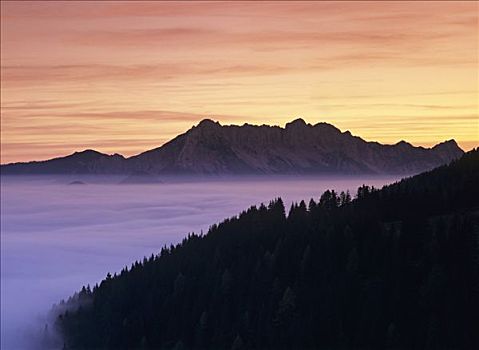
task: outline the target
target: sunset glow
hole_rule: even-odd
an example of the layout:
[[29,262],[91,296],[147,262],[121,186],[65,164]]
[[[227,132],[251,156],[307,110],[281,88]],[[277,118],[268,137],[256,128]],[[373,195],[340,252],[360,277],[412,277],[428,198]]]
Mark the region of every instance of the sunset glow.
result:
[[406,140],[415,145],[430,146],[453,137],[465,151],[479,145],[478,74],[478,2],[368,2],[277,2],[19,2],[1,1],[1,163],[50,158],[89,148],[108,153],[119,153],[128,156],[159,146],[207,117],[228,125],[244,123],[282,125],[298,116],[312,124],[324,121],[369,140],[390,143]]

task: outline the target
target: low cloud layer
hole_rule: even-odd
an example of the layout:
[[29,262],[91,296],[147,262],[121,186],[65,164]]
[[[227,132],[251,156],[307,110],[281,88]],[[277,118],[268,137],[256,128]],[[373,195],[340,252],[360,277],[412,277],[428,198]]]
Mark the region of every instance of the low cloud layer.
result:
[[159,252],[162,246],[177,243],[190,232],[206,231],[210,225],[237,214],[251,205],[266,202],[280,195],[285,201],[286,206],[301,199],[318,198],[325,189],[354,190],[363,183],[379,186],[396,180],[391,178],[347,178],[339,179],[289,178],[236,180],[167,182],[154,185],[117,185],[119,178],[102,178],[101,182],[91,183],[91,179],[82,179],[87,185],[68,185],[74,178],[28,178],[20,180],[2,177],[1,194],[1,349],[33,349],[32,337],[43,332],[44,316],[52,305],[69,296],[86,284],[92,285],[104,278],[107,272],[117,272],[134,261]]

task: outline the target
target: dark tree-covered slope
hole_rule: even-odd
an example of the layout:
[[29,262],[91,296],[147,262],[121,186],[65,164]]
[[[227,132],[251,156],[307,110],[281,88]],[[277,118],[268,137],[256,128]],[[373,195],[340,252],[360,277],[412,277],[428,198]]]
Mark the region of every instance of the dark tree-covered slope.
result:
[[351,201],[349,194],[326,191],[319,200],[292,206],[287,217],[281,199],[274,200],[267,206],[253,207],[211,228],[205,236],[189,235],[181,244],[163,249],[160,254],[145,259],[106,279],[92,289],[88,287],[54,309],[57,327],[64,336],[65,349],[477,349],[479,344],[479,150],[474,150],[448,165],[376,190],[363,185]]
[[343,132],[328,123],[306,124],[301,118],[286,124],[285,128],[264,125],[258,126],[246,124],[241,126],[220,124],[206,119],[184,133],[159,147],[128,158],[117,155],[112,156],[89,150],[64,157],[38,162],[3,164],[0,171],[4,175],[31,174],[131,174],[154,175],[181,174],[186,175],[292,174],[414,174],[437,167],[461,156],[463,152],[454,140],[448,140],[431,148],[415,147],[403,141],[393,145],[383,145],[376,142],[367,142],[359,137],[352,135],[349,131]]

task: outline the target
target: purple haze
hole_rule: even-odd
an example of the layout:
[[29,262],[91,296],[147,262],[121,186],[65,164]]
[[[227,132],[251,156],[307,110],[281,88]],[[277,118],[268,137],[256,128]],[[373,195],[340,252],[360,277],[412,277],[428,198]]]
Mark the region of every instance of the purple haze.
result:
[[2,177],[1,190],[1,349],[30,349],[35,348],[30,339],[43,329],[44,316],[53,304],[69,296],[86,284],[92,285],[103,279],[107,272],[117,272],[134,261],[158,252],[162,246],[177,243],[190,232],[206,231],[210,225],[236,214],[254,204],[265,203],[278,196],[282,197],[288,209],[292,201],[317,199],[325,189],[348,190],[355,194],[356,188],[364,183],[378,187],[394,181],[398,177],[292,178],[276,178],[222,179],[218,181],[168,181],[157,184],[140,184],[118,185],[118,178],[104,178],[100,181],[89,179],[82,179],[87,185],[68,185],[72,178],[30,177]]

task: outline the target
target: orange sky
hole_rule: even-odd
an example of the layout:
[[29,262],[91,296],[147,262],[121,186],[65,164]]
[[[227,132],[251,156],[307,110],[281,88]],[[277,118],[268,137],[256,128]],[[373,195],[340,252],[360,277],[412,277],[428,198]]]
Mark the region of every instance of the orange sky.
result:
[[326,121],[369,140],[392,144],[404,139],[416,145],[429,146],[453,137],[465,150],[479,145],[478,78],[478,2],[254,2],[177,2],[17,2],[1,1],[1,163],[48,158],[92,147],[103,152],[130,155],[158,146],[208,116],[225,124],[261,123],[281,125],[294,118],[301,117],[311,123]]

